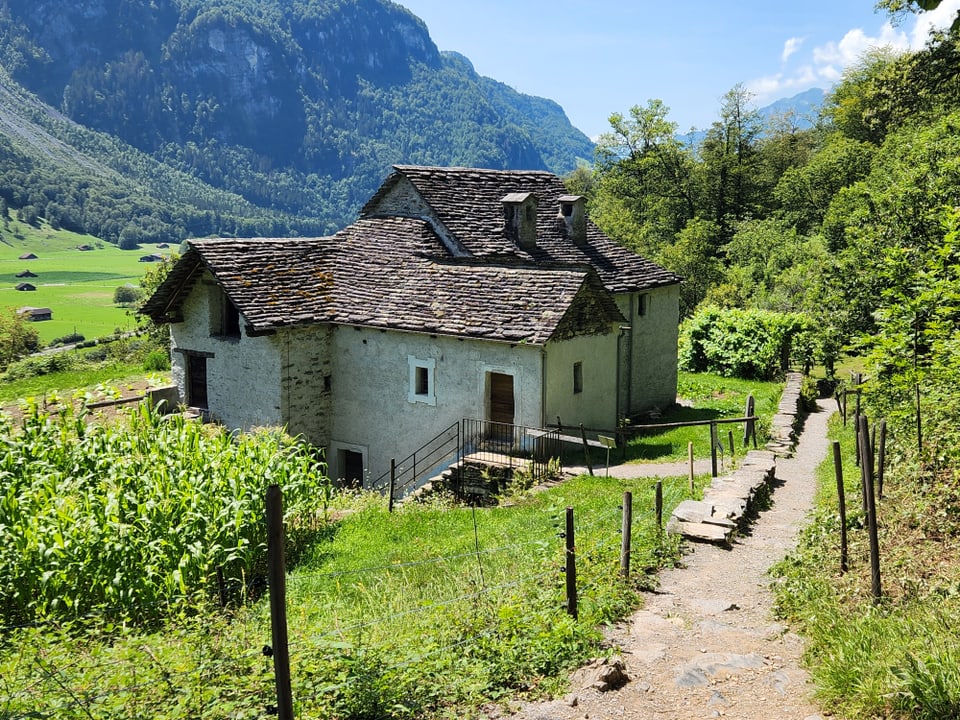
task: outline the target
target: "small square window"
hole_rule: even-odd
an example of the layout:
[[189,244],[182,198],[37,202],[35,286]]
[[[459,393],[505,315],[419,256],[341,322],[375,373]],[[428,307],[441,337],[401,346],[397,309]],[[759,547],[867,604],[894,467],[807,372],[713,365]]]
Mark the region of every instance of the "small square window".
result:
[[408,402],[413,403],[424,403],[430,405],[436,405],[435,383],[435,374],[436,360],[431,358],[423,359],[408,355],[409,379]]
[[575,362],[573,368],[573,390],[574,394],[578,394],[582,392],[583,388],[583,383],[582,362]]

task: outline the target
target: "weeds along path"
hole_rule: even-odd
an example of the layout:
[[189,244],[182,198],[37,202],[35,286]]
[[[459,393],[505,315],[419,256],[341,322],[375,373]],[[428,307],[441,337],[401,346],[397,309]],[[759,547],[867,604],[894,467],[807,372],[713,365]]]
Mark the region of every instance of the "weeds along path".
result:
[[796,537],[814,503],[815,469],[828,453],[827,426],[833,403],[821,402],[818,411],[807,415],[794,457],[778,460],[771,506],[728,548],[703,544],[692,545],[680,568],[661,572],[658,590],[646,597],[645,606],[608,634],[611,645],[620,650],[628,681],[616,690],[601,692],[592,687],[598,671],[587,667],[573,674],[570,695],[558,701],[522,705],[513,720],[555,720],[624,718],[638,720],[699,720],[724,716],[741,720],[820,720],[819,710],[810,698],[812,689],[800,664],[803,640],[773,618],[769,568],[793,549]]

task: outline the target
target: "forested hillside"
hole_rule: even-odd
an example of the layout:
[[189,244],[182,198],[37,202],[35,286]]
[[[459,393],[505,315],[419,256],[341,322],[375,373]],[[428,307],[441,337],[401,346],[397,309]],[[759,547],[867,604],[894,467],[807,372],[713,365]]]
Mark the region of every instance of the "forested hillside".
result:
[[[70,120],[109,135],[167,166],[153,166],[151,174],[177,171],[237,197],[230,209],[219,199],[210,210],[248,218],[250,223],[224,223],[227,233],[263,232],[265,218],[277,224],[271,234],[328,232],[348,223],[395,162],[569,171],[592,154],[592,143],[571,125],[558,104],[520,94],[477,73],[462,55],[439,53],[421,20],[389,0],[310,0],[293,4],[276,0],[6,0],[0,19],[0,63],[14,80]],[[68,219],[112,242],[120,240],[116,227],[98,228],[89,223],[83,196],[73,203],[61,187],[37,190],[72,206]],[[155,210],[147,222],[180,236],[204,234],[202,224],[162,216],[177,209]],[[0,178],[0,192],[12,206],[21,207],[14,178]],[[210,203],[182,196],[173,199],[206,207]]]

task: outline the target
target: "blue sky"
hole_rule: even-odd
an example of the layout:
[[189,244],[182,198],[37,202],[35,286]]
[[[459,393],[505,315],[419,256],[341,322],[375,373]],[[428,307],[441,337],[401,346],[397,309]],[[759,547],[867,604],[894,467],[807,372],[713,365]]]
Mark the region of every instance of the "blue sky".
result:
[[960,0],[945,0],[937,11],[903,18],[894,25],[886,14],[874,11],[874,0],[743,0],[731,3],[718,0],[590,0],[397,0],[424,21],[440,50],[456,50],[471,60],[478,73],[497,79],[524,93],[550,98],[561,104],[573,124],[592,138],[609,129],[608,116],[658,97],[671,109],[670,118],[683,131],[707,127],[716,119],[722,96],[739,82],[750,90],[758,107],[816,86],[827,90],[868,48],[888,45],[902,49],[922,47],[932,24],[945,28],[960,7]]

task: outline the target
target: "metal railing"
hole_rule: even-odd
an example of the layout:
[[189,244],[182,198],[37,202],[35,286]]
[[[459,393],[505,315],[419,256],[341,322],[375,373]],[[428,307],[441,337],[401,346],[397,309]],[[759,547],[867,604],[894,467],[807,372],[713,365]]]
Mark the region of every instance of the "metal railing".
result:
[[370,489],[390,494],[391,498],[399,498],[418,488],[427,479],[443,469],[457,462],[460,458],[461,439],[459,421],[442,431],[408,456],[398,462],[392,463],[392,467],[370,483]]
[[560,429],[544,429],[489,421],[464,419],[461,424],[462,451],[461,456],[464,460],[474,460],[484,464],[505,466],[512,470],[523,467],[528,469],[535,481],[543,480],[548,476],[550,460],[560,461],[561,453]]

